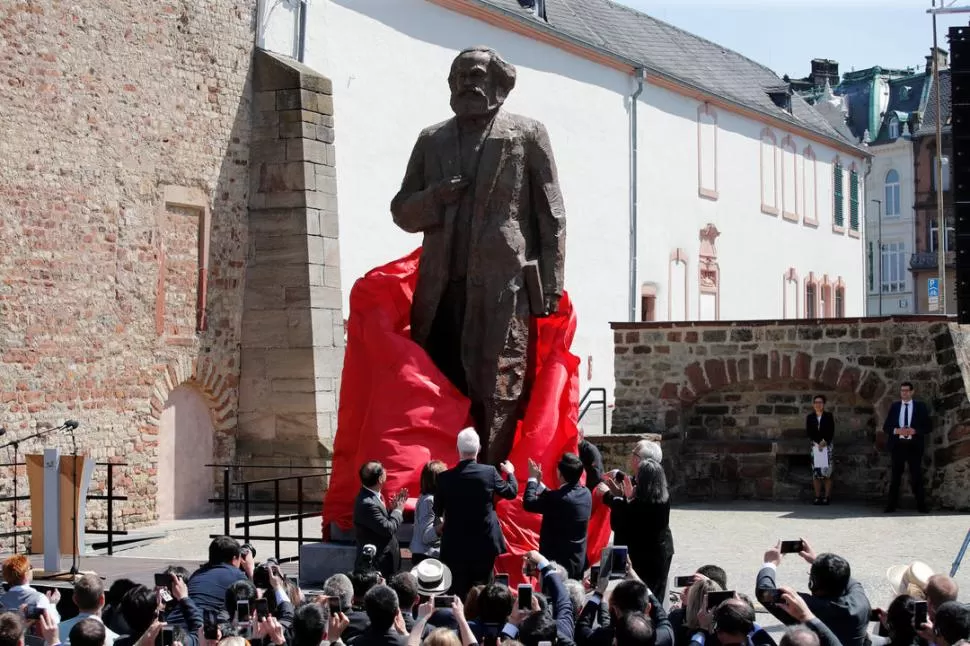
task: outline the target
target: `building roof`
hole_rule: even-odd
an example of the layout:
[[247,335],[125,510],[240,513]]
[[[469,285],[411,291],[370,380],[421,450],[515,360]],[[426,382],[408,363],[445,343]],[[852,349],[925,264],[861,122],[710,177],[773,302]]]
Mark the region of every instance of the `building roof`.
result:
[[839,143],[857,147],[856,141],[848,139],[800,96],[791,96],[791,113],[773,102],[766,91],[784,82],[768,68],[731,50],[642,13],[608,0],[545,0],[545,20],[538,18],[533,10],[522,5],[533,3],[516,0],[472,0],[479,5],[496,9],[509,16],[558,33],[569,39],[605,52],[659,75],[772,117],[800,126]]
[[[929,81],[931,87],[927,100],[923,119],[917,131],[915,136],[935,135],[937,119],[937,85],[933,83],[931,77]],[[946,132],[950,131],[951,103],[950,70],[940,70],[940,85],[941,92],[942,131]]]

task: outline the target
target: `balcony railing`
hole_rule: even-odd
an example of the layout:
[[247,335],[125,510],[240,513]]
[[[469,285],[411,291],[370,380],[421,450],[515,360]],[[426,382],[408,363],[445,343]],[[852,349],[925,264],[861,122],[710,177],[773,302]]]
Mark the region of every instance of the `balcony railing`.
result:
[[[911,255],[910,266],[910,270],[923,270],[936,269],[938,265],[938,254],[935,250],[930,252],[916,252]],[[949,250],[945,255],[946,266],[951,268],[955,263],[955,252]]]

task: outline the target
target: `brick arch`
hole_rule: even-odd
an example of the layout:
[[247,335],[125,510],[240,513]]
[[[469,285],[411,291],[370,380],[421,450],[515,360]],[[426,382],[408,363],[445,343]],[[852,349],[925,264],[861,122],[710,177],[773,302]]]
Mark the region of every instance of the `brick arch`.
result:
[[233,380],[229,375],[223,374],[215,364],[207,358],[193,359],[186,357],[180,357],[172,360],[162,366],[163,374],[155,381],[150,402],[151,409],[148,422],[155,427],[159,426],[163,409],[171,391],[180,386],[187,385],[196,388],[201,394],[208,405],[212,416],[213,428],[218,432],[229,431],[237,425],[232,404]]
[[669,403],[676,403],[682,408],[689,407],[706,394],[737,384],[784,379],[814,383],[822,389],[834,392],[852,393],[871,404],[877,411],[887,409],[892,398],[892,393],[882,375],[877,372],[846,364],[840,359],[832,357],[816,360],[807,352],[784,353],[774,350],[767,353],[753,353],[743,358],[709,358],[692,362],[685,367],[683,376],[679,383],[668,381],[661,387],[659,398]]

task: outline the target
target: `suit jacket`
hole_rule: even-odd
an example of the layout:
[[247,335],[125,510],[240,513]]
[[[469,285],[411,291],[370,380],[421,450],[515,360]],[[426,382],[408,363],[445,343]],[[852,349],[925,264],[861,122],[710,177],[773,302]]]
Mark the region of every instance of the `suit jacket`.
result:
[[592,499],[590,491],[581,485],[565,485],[555,490],[546,488],[539,492],[539,483],[529,480],[524,494],[523,505],[526,512],[542,514],[539,545],[539,552],[549,559],[558,563],[566,568],[569,578],[581,580],[585,563],[588,526],[591,513]]
[[347,643],[355,646],[406,646],[407,642],[407,637],[399,634],[392,628],[382,634],[372,628],[369,628]]
[[828,444],[832,443],[834,436],[835,429],[834,418],[831,412],[827,411],[823,412],[820,421],[814,411],[806,415],[806,432],[810,440],[814,443],[818,443],[823,440]]
[[584,439],[578,444],[578,455],[584,467],[586,480],[585,485],[592,492],[602,480],[604,469],[602,456],[599,450],[595,445]]
[[[482,357],[498,357],[506,342],[511,318],[531,315],[522,270],[529,261],[538,261],[544,295],[562,294],[565,247],[565,216],[556,167],[545,127],[538,121],[499,110],[482,148],[474,185],[467,188],[475,197],[471,226],[466,283],[466,311],[462,333],[462,362],[468,375],[480,374]],[[400,190],[390,205],[395,224],[408,232],[425,234],[411,312],[411,337],[420,345],[425,346],[440,301],[449,280],[453,233],[460,203],[445,205],[438,203],[431,189],[436,182],[461,174],[458,121],[454,118],[422,130],[414,147]],[[490,395],[495,384],[475,384]]]
[[397,537],[397,533],[403,520],[403,513],[397,510],[389,512],[381,500],[379,495],[368,489],[362,487],[356,499],[353,514],[357,552],[355,568],[360,567],[363,561],[362,547],[367,544],[373,544],[377,551],[374,561],[374,567],[378,569],[388,578],[398,571],[400,563],[400,550]]
[[[578,646],[612,646],[614,639],[614,626],[610,623],[602,624],[594,630],[593,622],[600,614],[600,609],[604,602],[595,594],[584,606],[576,622],[575,631],[575,641]],[[655,646],[674,646],[675,642],[674,631],[663,605],[651,592],[648,599],[651,605],[650,617],[654,624],[656,638]]]
[[510,500],[516,498],[518,486],[514,475],[509,475],[505,481],[493,466],[480,464],[473,460],[466,460],[458,463],[454,468],[439,474],[434,502],[435,517],[445,519],[441,545],[441,560],[447,563],[455,563],[481,554],[483,558],[491,558],[505,552],[506,546],[495,511],[494,500],[495,496]]
[[[837,598],[819,597],[803,592],[799,593],[815,616],[831,631],[843,646],[865,646],[868,639],[867,632],[871,607],[862,584],[851,578],[846,588]],[[765,567],[758,574],[756,585],[758,589],[765,588],[776,589],[775,568]],[[766,609],[780,621],[786,625],[794,625],[798,623],[782,608],[776,604],[765,604]]]
[[899,418],[902,402],[897,400],[892,404],[882,427],[888,438],[887,446],[890,450],[894,450],[897,446],[922,450],[924,445],[924,438],[933,430],[928,408],[923,402],[912,400],[912,407],[910,425],[916,433],[910,441],[894,435],[894,431],[899,425]]

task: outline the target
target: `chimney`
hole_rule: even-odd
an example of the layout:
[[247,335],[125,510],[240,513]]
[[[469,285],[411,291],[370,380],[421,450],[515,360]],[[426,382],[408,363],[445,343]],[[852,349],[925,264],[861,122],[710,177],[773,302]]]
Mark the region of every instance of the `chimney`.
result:
[[948,51],[938,47],[935,49],[931,47],[930,50],[930,54],[926,58],[926,63],[925,74],[932,74],[934,58],[937,60],[940,71],[948,68]]
[[826,59],[813,59],[811,62],[811,72],[810,79],[815,87],[820,88],[824,87],[826,80],[832,88],[840,84],[839,65],[837,61]]

